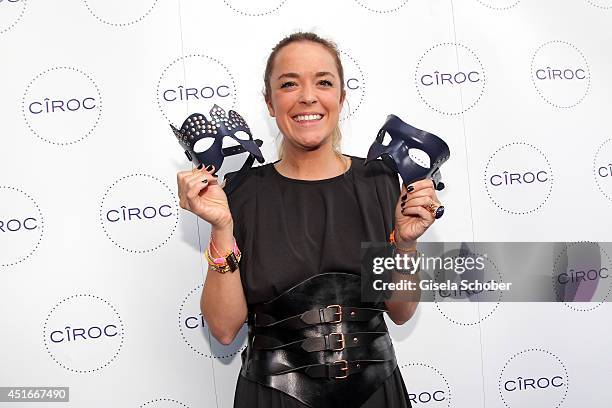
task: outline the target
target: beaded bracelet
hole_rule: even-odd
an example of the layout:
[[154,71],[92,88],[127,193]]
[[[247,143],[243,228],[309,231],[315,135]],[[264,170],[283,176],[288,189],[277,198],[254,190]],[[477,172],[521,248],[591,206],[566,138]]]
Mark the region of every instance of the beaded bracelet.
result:
[[208,246],[205,252],[205,256],[210,267],[217,272],[221,273],[234,272],[238,267],[239,262],[241,258],[241,253],[237,246],[235,239],[234,238],[233,249],[228,252],[228,254],[222,257],[214,258],[211,255],[210,247],[212,246],[219,255],[220,253],[214,245],[212,234]]

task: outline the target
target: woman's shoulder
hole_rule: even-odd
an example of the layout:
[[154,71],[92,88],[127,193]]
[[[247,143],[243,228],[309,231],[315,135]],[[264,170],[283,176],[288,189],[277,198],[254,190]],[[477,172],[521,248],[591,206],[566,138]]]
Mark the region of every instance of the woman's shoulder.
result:
[[232,190],[228,197],[228,198],[241,196],[243,197],[248,196],[250,192],[253,192],[253,189],[260,185],[261,181],[269,177],[272,172],[272,165],[275,163],[271,163],[249,168],[244,175],[241,180],[237,181],[236,178],[239,172],[239,171],[230,172],[226,173],[225,177],[226,185],[230,185],[233,183],[238,182],[237,186],[232,186]]

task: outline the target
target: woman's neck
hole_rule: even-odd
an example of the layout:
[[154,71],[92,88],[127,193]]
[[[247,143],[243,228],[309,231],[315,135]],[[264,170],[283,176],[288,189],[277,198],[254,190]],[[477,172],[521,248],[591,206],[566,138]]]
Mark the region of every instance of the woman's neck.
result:
[[283,152],[282,159],[274,165],[276,170],[282,175],[289,178],[304,180],[318,180],[331,178],[342,174],[347,171],[350,166],[350,158],[343,156],[339,157],[331,148],[320,148],[315,150],[309,151],[302,150],[298,151],[286,146]]

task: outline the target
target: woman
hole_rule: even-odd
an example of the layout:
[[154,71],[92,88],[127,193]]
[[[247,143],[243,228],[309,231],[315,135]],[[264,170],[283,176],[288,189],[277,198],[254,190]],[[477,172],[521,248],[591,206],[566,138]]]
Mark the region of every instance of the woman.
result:
[[[236,389],[234,407],[303,407],[307,406],[380,407],[411,407],[382,314],[383,308],[394,323],[403,324],[415,313],[417,302],[397,301],[374,305],[359,300],[360,243],[364,241],[386,241],[393,235],[397,251],[415,255],[416,239],[435,221],[431,209],[439,205],[431,180],[422,180],[400,190],[398,177],[377,160],[365,166],[362,158],[341,155],[338,123],[345,96],[343,71],[336,45],[311,33],[297,33],[284,38],[270,53],[266,69],[264,97],[271,116],[275,118],[283,138],[278,162],[251,169],[240,185],[227,198],[211,167],[178,173],[180,205],[211,224],[211,238],[207,255],[210,265],[202,294],[201,309],[213,336],[223,344],[230,344],[248,317],[249,344],[243,355],[243,365]],[[229,266],[240,257],[238,272]]]

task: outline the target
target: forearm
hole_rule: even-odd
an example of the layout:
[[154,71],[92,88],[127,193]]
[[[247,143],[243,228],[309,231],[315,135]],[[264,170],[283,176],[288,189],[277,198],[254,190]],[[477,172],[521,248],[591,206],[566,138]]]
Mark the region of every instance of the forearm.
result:
[[[222,345],[231,343],[247,318],[247,306],[241,281],[239,268],[233,272],[222,274],[209,267],[204,285],[200,304],[202,313],[209,327],[210,332]],[[233,229],[231,225],[220,229],[213,228],[214,243],[219,252],[226,253],[233,247]]]
[[[414,289],[407,292],[402,292],[394,291],[389,299],[385,301],[389,316],[393,322],[399,325],[403,324],[409,320],[415,314],[420,300],[421,292],[419,285],[419,271],[418,269],[412,274],[403,274],[396,271],[391,272],[392,281],[397,282],[404,281],[411,282]],[[406,251],[396,248],[396,254],[412,256],[416,257],[417,253],[413,251]]]

